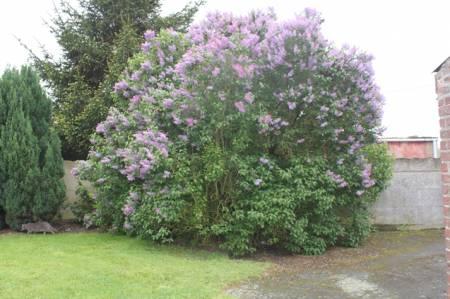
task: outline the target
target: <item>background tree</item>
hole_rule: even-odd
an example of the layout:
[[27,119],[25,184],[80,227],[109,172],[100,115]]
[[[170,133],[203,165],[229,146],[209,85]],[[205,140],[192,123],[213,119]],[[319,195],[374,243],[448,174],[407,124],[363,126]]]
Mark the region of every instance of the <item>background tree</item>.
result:
[[0,205],[0,209],[10,227],[18,229],[22,223],[38,220],[51,220],[57,212],[64,199],[65,187],[62,178],[64,174],[59,139],[51,127],[51,102],[40,86],[38,77],[35,71],[28,67],[24,67],[20,70],[7,70],[0,79]]
[[185,31],[202,1],[190,4],[180,11],[166,17],[160,17],[161,1],[155,0],[80,0],[77,8],[71,5],[69,0],[63,0],[50,26],[51,31],[56,38],[62,50],[62,59],[56,59],[46,51],[42,59],[32,53],[36,67],[50,88],[55,101],[54,119],[62,144],[63,155],[65,159],[73,160],[86,158],[89,147],[89,137],[94,131],[96,124],[104,120],[110,107],[115,106],[111,94],[112,87],[127,64],[127,60],[139,50],[140,44],[143,40],[142,36],[147,29],[151,29],[157,32],[162,28],[170,27],[179,31]]

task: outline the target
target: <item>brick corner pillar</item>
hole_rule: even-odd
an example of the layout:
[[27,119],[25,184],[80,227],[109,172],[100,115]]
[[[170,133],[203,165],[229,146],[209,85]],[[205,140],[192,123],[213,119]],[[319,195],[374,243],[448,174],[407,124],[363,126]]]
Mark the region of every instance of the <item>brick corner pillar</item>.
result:
[[450,298],[450,56],[435,70],[435,79],[437,98],[439,110],[441,146],[441,167],[442,189],[442,194],[444,211],[446,255],[447,263],[447,298]]

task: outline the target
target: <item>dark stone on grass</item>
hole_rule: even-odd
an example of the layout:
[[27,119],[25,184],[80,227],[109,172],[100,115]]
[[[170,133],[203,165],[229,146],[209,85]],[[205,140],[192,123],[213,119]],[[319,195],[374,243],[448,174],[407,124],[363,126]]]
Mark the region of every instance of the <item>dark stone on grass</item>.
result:
[[20,230],[25,231],[28,233],[54,233],[58,231],[47,222],[42,221],[40,222],[23,224],[22,229]]

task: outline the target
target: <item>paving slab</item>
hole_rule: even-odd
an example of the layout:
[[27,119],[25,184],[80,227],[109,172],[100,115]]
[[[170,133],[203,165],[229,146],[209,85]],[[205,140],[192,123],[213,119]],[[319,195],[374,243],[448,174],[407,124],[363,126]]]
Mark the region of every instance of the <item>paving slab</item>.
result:
[[446,298],[446,278],[445,271],[446,267],[444,238],[442,230],[375,232],[360,248],[333,248],[323,255],[319,256],[285,256],[263,255],[259,259],[272,261],[275,265],[265,276],[256,280],[250,281],[229,290],[228,294],[234,297],[251,299],[258,298],[267,299],[271,298],[296,299],[305,298],[309,299],[320,298],[325,299],[348,298],[382,299],[425,298],[435,299]]

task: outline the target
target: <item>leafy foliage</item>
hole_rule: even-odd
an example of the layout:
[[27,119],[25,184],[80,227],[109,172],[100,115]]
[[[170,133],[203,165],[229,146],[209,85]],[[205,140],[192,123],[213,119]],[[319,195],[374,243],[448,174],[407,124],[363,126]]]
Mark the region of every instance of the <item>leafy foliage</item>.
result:
[[89,217],[89,213],[93,212],[95,205],[95,201],[94,199],[86,187],[80,183],[77,188],[76,193],[78,200],[71,204],[70,208],[75,217],[76,221],[84,225],[88,228],[93,225],[92,221]]
[[115,105],[110,94],[110,90],[127,64],[127,60],[139,50],[139,46],[142,41],[142,35],[147,28],[158,30],[169,27],[183,31],[190,23],[201,2],[186,6],[183,10],[167,17],[160,17],[160,0],[80,0],[77,7],[71,5],[69,1],[63,0],[53,19],[50,28],[62,50],[62,59],[54,59],[50,53],[45,52],[43,59],[32,53],[35,65],[42,77],[48,84],[55,100],[54,120],[59,134],[62,140],[64,158],[70,160],[85,159],[89,148],[89,136],[93,133],[97,123],[104,120],[110,107]]
[[142,51],[133,58],[122,79],[114,85],[117,99],[129,99],[129,107],[124,113],[112,108],[106,120],[97,125],[89,160],[79,164],[75,172],[96,185],[95,211],[90,215],[98,225],[161,242],[169,242],[179,239],[201,242],[216,240],[232,255],[242,255],[254,252],[260,247],[271,246],[294,252],[318,254],[335,244],[354,246],[360,243],[370,230],[368,209],[389,178],[389,160],[385,149],[365,148],[375,142],[379,129],[383,100],[375,83],[368,55],[347,47],[338,49],[320,34],[321,18],[314,10],[305,10],[304,14],[289,22],[278,22],[272,13],[255,12],[246,17],[218,14],[209,15],[203,23],[193,26],[186,35],[170,30],[161,31],[157,37],[154,31],[146,31]]
[[22,67],[21,71],[13,70],[6,70],[0,80],[0,104],[2,112],[0,119],[0,210],[4,213],[7,225],[17,230],[22,223],[38,220],[52,220],[65,197],[65,186],[61,179],[64,174],[59,140],[57,135],[50,126],[51,116],[51,102],[39,85],[39,79],[34,71],[28,67]]

